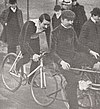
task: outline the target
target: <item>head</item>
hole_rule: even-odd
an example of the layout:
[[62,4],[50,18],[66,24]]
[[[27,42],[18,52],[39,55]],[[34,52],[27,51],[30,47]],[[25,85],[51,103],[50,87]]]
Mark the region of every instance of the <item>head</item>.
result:
[[97,22],[100,21],[100,8],[95,8],[89,13],[91,13],[91,17]]
[[54,8],[55,14],[58,16],[62,15],[61,14],[61,6],[60,5],[56,5]]
[[72,0],[72,5],[76,5],[77,4],[77,0]]
[[12,8],[15,8],[17,5],[17,0],[9,0],[9,3]]
[[65,9],[70,9],[72,6],[72,0],[63,0],[61,4],[62,8]]
[[46,13],[42,14],[39,18],[39,25],[41,29],[47,29],[50,25],[51,20],[49,15]]
[[61,15],[61,22],[64,26],[69,27],[67,26],[72,25],[75,18],[75,13],[70,10],[64,10]]

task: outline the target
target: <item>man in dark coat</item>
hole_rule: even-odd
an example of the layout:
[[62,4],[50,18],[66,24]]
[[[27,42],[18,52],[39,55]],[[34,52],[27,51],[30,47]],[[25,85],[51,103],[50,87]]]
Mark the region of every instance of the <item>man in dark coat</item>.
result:
[[60,71],[65,78],[68,83],[65,89],[66,89],[66,91],[68,99],[69,106],[70,108],[68,109],[78,109],[77,91],[77,82],[78,84],[77,78],[75,74],[75,72],[69,70],[71,64],[71,67],[81,67],[82,63],[82,61],[80,64],[80,61],[82,57],[79,54],[78,56],[78,52],[83,52],[88,53],[94,55],[97,59],[98,53],[95,52],[80,44],[77,39],[77,36],[72,26],[71,26],[75,17],[75,13],[70,10],[64,10],[61,15],[61,25],[52,32],[52,39],[51,50],[50,54],[52,58],[53,58],[55,62],[59,64],[61,66]]
[[86,21],[82,27],[80,34],[79,39],[81,43],[89,48],[94,51],[100,54],[100,27],[98,21],[99,23],[100,17],[100,9],[98,8],[94,8],[91,12],[91,16],[89,20]]
[[58,26],[60,25],[61,21],[61,9],[60,5],[56,5],[54,8],[54,13],[52,17],[52,28],[54,29]]
[[[99,22],[100,18],[100,9],[98,8],[94,8],[91,12],[91,16],[89,20],[85,22],[83,26],[82,27],[80,34],[79,39],[81,43],[89,48],[94,51],[100,54],[100,26]],[[97,78],[95,78],[95,74],[91,74],[91,78],[94,83],[95,79],[99,79]]]
[[85,14],[84,6],[80,5],[77,1],[78,0],[72,0],[72,6],[71,10],[75,13],[76,17],[75,17],[73,25],[77,35],[78,38],[82,27],[82,26],[87,19],[86,12]]
[[[31,56],[32,59],[33,58],[30,69],[30,73],[31,72],[37,67],[39,63],[38,63],[40,55],[41,50],[42,51],[47,51],[45,50],[49,49],[50,43],[50,29],[51,31],[50,24],[50,20],[51,22],[50,16],[46,13],[42,13],[44,14],[41,14],[38,20],[37,25],[32,21],[27,21],[24,25],[20,33],[19,38],[19,43],[21,47],[21,50],[23,57],[17,64],[16,67],[16,71],[18,72],[20,68],[20,67],[29,62]],[[29,79],[28,83],[30,84],[33,77],[35,73],[33,74],[29,77]],[[36,33],[36,34],[33,33],[37,32]],[[45,42],[44,40],[45,38]]]
[[0,16],[0,21],[3,26],[3,28],[4,28],[1,36],[1,40],[7,43],[8,45],[8,53],[12,52],[16,53],[16,47],[18,44],[18,40],[19,34],[21,30],[23,23],[23,17],[22,12],[17,6],[17,0],[9,0],[10,7],[8,9],[4,10]]

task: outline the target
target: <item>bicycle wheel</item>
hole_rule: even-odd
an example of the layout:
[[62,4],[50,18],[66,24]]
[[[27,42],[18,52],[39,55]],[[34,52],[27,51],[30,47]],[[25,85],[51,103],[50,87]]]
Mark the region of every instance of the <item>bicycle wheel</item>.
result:
[[[47,71],[48,72],[45,72],[46,83],[46,87],[42,88],[40,86],[41,81],[40,80],[40,73],[38,72],[37,71],[33,78],[31,84],[31,89],[32,95],[36,103],[42,106],[48,106],[54,102],[56,98],[57,94],[57,92],[56,92],[58,88],[58,86],[57,81],[55,77],[51,75],[51,73]],[[33,84],[35,80],[36,84],[38,84],[38,87],[34,87]]]
[[93,107],[92,104],[92,97],[90,91],[86,91],[80,90],[78,88],[78,103],[80,108],[83,109],[91,109]]
[[[8,90],[14,92],[21,86],[22,79],[20,75],[21,74],[17,74],[15,73],[16,63],[14,65],[14,62],[17,56],[15,53],[10,53],[7,55],[6,56],[3,61],[2,66],[2,77],[3,83]],[[12,66],[12,70],[11,68]]]

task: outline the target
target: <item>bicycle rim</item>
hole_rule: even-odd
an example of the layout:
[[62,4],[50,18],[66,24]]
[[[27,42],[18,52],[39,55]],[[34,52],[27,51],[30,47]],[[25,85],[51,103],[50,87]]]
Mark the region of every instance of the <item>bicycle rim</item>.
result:
[[[90,93],[89,92],[87,93],[83,91],[79,90],[78,91],[78,101],[79,109],[91,109],[92,107],[92,98]],[[64,102],[64,103],[67,108],[68,109],[69,109],[69,105],[67,101],[68,101],[66,92],[64,86],[61,91],[62,96],[63,100],[66,100],[66,102]],[[83,94],[83,92],[84,92],[84,93]]]
[[16,74],[15,71],[16,64],[14,65],[11,71],[10,70],[17,56],[17,55],[13,53],[9,53],[8,56],[7,54],[3,61],[2,66],[2,77],[3,83],[8,90],[14,92],[21,86],[22,79],[20,75],[21,74]]
[[90,93],[88,92],[90,91],[84,91],[78,90],[78,103],[80,108],[85,109],[91,109],[92,107],[92,98]]
[[[36,103],[42,106],[48,106],[52,104],[55,100],[57,95],[57,92],[56,92],[58,89],[58,85],[55,77],[54,76],[50,76],[52,75],[48,72],[45,72],[46,80],[46,84],[47,84],[45,88],[40,88],[40,82],[41,84],[40,79],[40,73],[38,72],[37,74],[37,71],[32,80],[31,89],[32,95]],[[35,81],[37,85],[38,83],[38,87],[33,87],[33,83]]]

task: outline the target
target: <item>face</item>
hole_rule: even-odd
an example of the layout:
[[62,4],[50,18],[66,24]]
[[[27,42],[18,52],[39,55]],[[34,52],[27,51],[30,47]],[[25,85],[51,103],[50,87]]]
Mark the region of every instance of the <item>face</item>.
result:
[[77,1],[72,2],[73,5],[76,5],[77,3]]
[[50,22],[44,19],[42,23],[40,21],[40,28],[44,30],[45,29],[46,29],[50,26]]
[[58,16],[62,15],[61,14],[61,10],[57,11],[55,11],[55,14]]
[[61,19],[62,24],[67,27],[68,27],[68,26],[73,24],[73,20],[71,20],[63,19],[65,20]]
[[92,16],[95,21],[98,22],[100,21],[100,17],[98,16],[93,16],[95,15]]
[[65,9],[70,9],[72,6],[72,4],[69,4],[65,3],[67,4],[62,4],[62,8]]
[[10,4],[11,7],[14,8],[18,5],[16,3],[14,4]]

